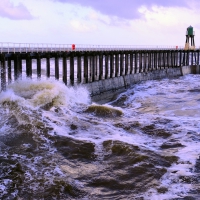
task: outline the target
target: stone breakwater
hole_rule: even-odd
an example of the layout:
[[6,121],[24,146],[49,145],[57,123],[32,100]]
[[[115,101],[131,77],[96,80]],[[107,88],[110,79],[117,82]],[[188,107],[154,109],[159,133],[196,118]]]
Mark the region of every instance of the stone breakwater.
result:
[[86,84],[85,85],[90,92],[93,101],[97,101],[99,103],[104,103],[113,99],[119,93],[124,91],[132,85],[141,82],[141,81],[154,80],[166,78],[171,78],[185,75],[190,74],[200,74],[200,67],[198,66],[182,66],[184,67],[176,68],[172,68],[153,71],[143,72],[144,73],[131,74],[124,76],[117,77],[109,79],[101,80],[97,82],[94,82]]

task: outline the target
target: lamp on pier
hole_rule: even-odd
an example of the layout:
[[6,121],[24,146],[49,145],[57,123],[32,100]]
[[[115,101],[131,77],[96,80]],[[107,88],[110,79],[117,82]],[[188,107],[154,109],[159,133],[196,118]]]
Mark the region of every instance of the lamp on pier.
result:
[[[189,26],[187,29],[186,33],[186,37],[185,50],[195,50],[195,44],[194,39],[195,33],[192,26]],[[191,45],[190,42],[190,37],[191,39]]]

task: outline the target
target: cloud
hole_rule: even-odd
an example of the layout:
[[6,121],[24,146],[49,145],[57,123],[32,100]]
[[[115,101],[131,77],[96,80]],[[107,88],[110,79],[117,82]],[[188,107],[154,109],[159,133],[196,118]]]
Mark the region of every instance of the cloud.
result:
[[17,5],[16,6],[9,1],[11,0],[1,0],[0,5],[0,17],[3,17],[15,20],[29,20],[33,18],[27,8],[21,3],[20,3]]
[[81,21],[76,20],[72,20],[70,23],[71,25],[76,31],[81,32],[90,32],[98,29],[97,28],[95,25],[88,24]]
[[96,10],[102,13],[110,16],[114,16],[125,19],[135,19],[140,18],[141,14],[141,13],[138,12],[138,10],[141,6],[145,6],[150,7],[154,5],[166,7],[187,7],[187,4],[185,0],[168,0],[164,1],[158,0],[55,0],[53,1],[58,1],[63,3],[78,4],[82,6],[89,7],[91,7]]

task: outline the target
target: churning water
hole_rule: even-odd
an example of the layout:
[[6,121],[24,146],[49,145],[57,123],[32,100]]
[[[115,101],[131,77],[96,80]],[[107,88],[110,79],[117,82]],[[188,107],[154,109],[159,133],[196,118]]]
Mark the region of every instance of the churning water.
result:
[[143,82],[133,86],[114,100],[103,105],[99,105],[92,102],[86,89],[82,87],[70,88],[59,82],[51,80],[41,81],[29,80],[19,81],[9,85],[8,90],[0,93],[0,198],[8,200],[15,199],[28,200],[26,199],[47,200],[58,199],[62,200],[67,199],[118,199],[159,200],[200,199],[200,157],[200,75],[188,75],[175,79],[168,79]]

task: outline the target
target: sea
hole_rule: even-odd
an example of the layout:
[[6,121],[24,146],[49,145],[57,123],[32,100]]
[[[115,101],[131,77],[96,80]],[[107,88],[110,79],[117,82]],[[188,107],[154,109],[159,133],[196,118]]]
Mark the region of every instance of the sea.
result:
[[65,86],[62,82],[51,79],[31,79],[23,78],[10,84],[6,91],[0,92],[0,199],[5,200],[97,200],[107,199],[118,200],[187,200],[200,199],[200,75],[187,75],[179,77],[168,79],[146,81],[135,84],[112,100],[102,104],[93,101],[86,87],[79,85],[73,87]]

